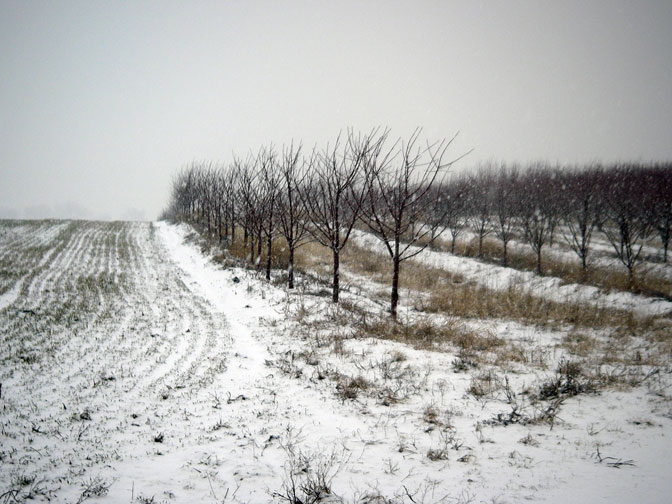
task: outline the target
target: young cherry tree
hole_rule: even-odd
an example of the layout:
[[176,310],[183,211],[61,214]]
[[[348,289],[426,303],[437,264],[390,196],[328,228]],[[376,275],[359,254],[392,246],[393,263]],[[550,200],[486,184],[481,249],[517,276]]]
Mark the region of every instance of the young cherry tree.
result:
[[487,166],[480,168],[477,173],[469,177],[466,206],[468,223],[472,230],[478,236],[478,257],[483,258],[483,245],[484,239],[493,231],[492,222],[493,202],[492,193],[495,183],[495,176],[491,167]]
[[396,320],[399,297],[399,279],[401,263],[419,254],[439,236],[443,229],[436,230],[437,222],[443,222],[445,216],[435,219],[437,212],[446,212],[446,206],[442,205],[443,181],[446,168],[458,160],[444,162],[445,153],[455,137],[449,141],[443,140],[434,144],[419,145],[420,130],[416,129],[407,142],[397,141],[391,149],[385,150],[383,146],[384,135],[367,157],[367,197],[363,206],[363,220],[369,228],[384,244],[392,262],[393,272],[390,309],[391,317]]
[[277,203],[280,195],[279,190],[280,179],[277,169],[277,164],[276,155],[272,146],[268,148],[262,147],[257,156],[257,162],[259,173],[259,197],[261,228],[266,244],[266,253],[265,276],[268,282],[271,278],[272,252],[272,244],[273,240],[279,231],[277,209]]
[[257,167],[256,159],[249,155],[245,160],[238,158],[234,158],[233,169],[236,174],[237,187],[235,192],[236,196],[236,205],[239,209],[236,216],[239,225],[243,227],[244,235],[243,245],[247,247],[249,242],[249,254],[248,259],[251,264],[259,264],[255,259],[255,247],[261,253],[261,245],[260,241],[262,232],[261,225],[262,208],[259,191],[259,174]]
[[518,190],[519,180],[519,171],[517,166],[508,167],[503,164],[495,176],[496,180],[492,204],[492,208],[494,213],[494,233],[502,243],[503,247],[503,254],[502,263],[504,267],[508,267],[508,247],[509,243],[514,237],[518,226],[517,217],[519,210],[519,199],[520,195]]
[[603,232],[611,244],[618,258],[628,270],[630,284],[634,286],[634,270],[641,257],[642,249],[647,242],[652,229],[651,217],[648,215],[646,202],[647,192],[646,176],[638,165],[624,165],[613,168],[610,174],[611,182],[610,186],[603,188],[603,194],[606,218],[602,228]]
[[545,165],[538,165],[529,169],[522,178],[520,186],[521,194],[525,195],[521,202],[521,216],[523,235],[525,240],[537,255],[536,268],[537,274],[542,275],[542,249],[549,241],[556,214],[556,207],[555,202],[549,199],[550,190],[553,186],[553,175]]
[[672,163],[665,163],[667,164],[655,165],[647,170],[648,188],[647,192],[651,195],[651,210],[652,224],[659,236],[663,250],[662,259],[664,263],[668,263],[668,251],[670,239],[672,236]]
[[300,194],[300,188],[303,187],[306,174],[306,170],[302,168],[300,159],[301,151],[301,145],[295,147],[293,143],[284,148],[279,163],[279,172],[280,184],[278,202],[278,218],[280,225],[280,231],[287,243],[289,255],[287,274],[288,289],[294,289],[294,259],[296,249],[305,242],[308,235],[308,225],[309,221],[306,206],[301,203]]
[[565,240],[581,261],[582,269],[585,275],[587,267],[587,260],[590,249],[590,244],[595,228],[600,226],[603,216],[601,201],[599,191],[600,181],[604,178],[600,167],[589,169],[578,169],[565,173],[562,177],[563,195],[561,209],[562,221],[565,225],[564,234]]
[[451,254],[455,254],[455,247],[457,239],[467,225],[467,217],[466,213],[468,186],[468,181],[464,176],[460,176],[455,179],[450,180],[445,189],[442,204],[444,218],[443,223],[444,227],[448,230],[451,236],[451,246],[450,250]]
[[364,160],[373,138],[373,133],[366,137],[356,137],[350,132],[345,142],[341,143],[340,135],[333,147],[328,146],[322,151],[314,152],[309,163],[307,180],[299,192],[300,198],[307,211],[311,225],[309,231],[316,241],[331,250],[333,258],[332,302],[339,302],[340,285],[340,253],[346,245],[356,222],[359,217],[365,192],[365,184],[362,183]]

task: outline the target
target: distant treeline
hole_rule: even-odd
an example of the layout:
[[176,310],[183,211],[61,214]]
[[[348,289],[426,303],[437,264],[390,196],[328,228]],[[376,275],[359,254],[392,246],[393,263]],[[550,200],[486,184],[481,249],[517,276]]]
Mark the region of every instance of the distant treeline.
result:
[[314,240],[333,251],[333,302],[339,299],[339,257],[357,223],[366,227],[386,245],[393,270],[391,313],[396,316],[400,264],[429,246],[444,231],[450,233],[453,245],[464,229],[470,229],[477,235],[481,257],[484,237],[492,234],[503,243],[502,264],[507,265],[507,246],[514,236],[521,236],[537,255],[537,270],[541,272],[542,248],[553,241],[558,229],[586,269],[594,231],[603,232],[631,277],[645,244],[657,233],[662,245],[662,260],[666,262],[672,219],[672,163],[639,163],[564,167],[540,162],[527,165],[486,164],[471,173],[455,174],[448,168],[460,158],[445,159],[453,139],[421,143],[419,129],[408,138],[391,141],[389,131],[374,130],[368,134],[347,133],[338,137],[333,144],[305,153],[301,145],[265,146],[255,153],[227,164],[193,163],[174,176],[169,204],[161,217],[196,224],[223,243],[232,243],[241,232],[250,262],[261,269],[262,250],[266,251],[266,275],[270,280],[272,241],[282,236],[289,252],[288,287],[294,287],[294,254],[298,246]]

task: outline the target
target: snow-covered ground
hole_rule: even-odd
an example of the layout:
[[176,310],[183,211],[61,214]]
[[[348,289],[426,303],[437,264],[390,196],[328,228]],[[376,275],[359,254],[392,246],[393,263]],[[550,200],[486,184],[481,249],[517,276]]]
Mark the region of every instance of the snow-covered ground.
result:
[[[669,502],[671,483],[672,407],[669,396],[670,366],[661,366],[634,388],[610,388],[565,399],[553,422],[499,422],[513,410],[502,384],[507,377],[522,419],[540,413],[523,390],[536,387],[551,375],[566,351],[557,345],[563,334],[506,321],[474,322],[475,326],[535,355],[539,365],[513,363],[499,365],[486,357],[478,369],[457,369],[455,350],[429,351],[388,340],[352,336],[355,315],[332,304],[307,283],[291,294],[240,268],[222,268],[203,255],[189,227],[166,224],[55,222],[38,229],[14,227],[0,236],[0,252],[7,285],[0,310],[0,384],[0,503],[31,499],[71,502],[250,502],[288,501],[291,482],[306,486],[323,476],[334,495],[346,502]],[[497,270],[473,271],[450,258],[440,265],[502,285],[511,278],[496,279]],[[479,397],[470,392],[473,383],[486,377],[496,386]],[[345,291],[344,300],[371,308],[366,298]],[[649,311],[633,301],[627,309]],[[22,259],[20,251],[31,249],[30,256]]]

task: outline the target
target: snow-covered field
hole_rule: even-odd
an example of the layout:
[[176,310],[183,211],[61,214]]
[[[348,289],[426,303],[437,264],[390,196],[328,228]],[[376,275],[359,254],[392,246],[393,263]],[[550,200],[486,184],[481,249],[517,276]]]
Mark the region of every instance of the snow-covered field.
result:
[[[292,294],[241,268],[222,268],[202,253],[189,227],[157,223],[50,222],[0,223],[0,503],[32,499],[62,502],[289,502],[293,483],[299,495],[318,495],[322,485],[333,493],[323,502],[489,502],[668,502],[672,486],[672,403],[670,399],[671,368],[669,358],[638,368],[630,386],[619,385],[548,401],[534,401],[528,393],[555,376],[557,364],[570,356],[559,343],[567,333],[505,321],[469,321],[470,330],[491,334],[525,353],[530,358],[503,362],[488,353],[477,368],[459,368],[457,350],[449,346],[428,350],[389,340],[352,336],[357,327],[356,313],[332,305],[320,286],[305,282]],[[379,309],[364,296],[344,292],[344,301],[363,310]],[[664,309],[624,297],[623,308],[659,314]],[[472,267],[436,253],[443,267]],[[634,339],[610,342],[628,353]],[[495,269],[482,273],[494,279]]]

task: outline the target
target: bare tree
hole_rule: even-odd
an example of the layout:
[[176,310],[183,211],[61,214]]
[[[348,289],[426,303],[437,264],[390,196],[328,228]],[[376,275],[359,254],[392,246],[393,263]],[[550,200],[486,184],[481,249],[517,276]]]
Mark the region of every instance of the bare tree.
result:
[[259,264],[255,255],[255,248],[261,253],[261,237],[263,230],[261,224],[261,215],[262,211],[259,192],[258,175],[256,164],[256,159],[249,155],[245,160],[238,158],[234,158],[233,167],[236,173],[237,186],[235,192],[237,200],[237,205],[240,209],[237,213],[238,223],[243,227],[244,235],[243,246],[249,246],[249,254],[248,258],[251,263],[257,265]]
[[270,281],[271,275],[272,253],[272,245],[273,239],[278,233],[279,229],[277,223],[277,203],[280,194],[279,191],[280,177],[277,171],[276,160],[276,156],[272,146],[268,148],[261,148],[257,158],[257,162],[259,173],[259,190],[260,222],[264,237],[266,241],[266,280]]
[[523,177],[521,185],[522,194],[527,195],[521,203],[521,215],[523,234],[526,242],[531,246],[537,257],[536,272],[542,274],[541,260],[543,247],[549,240],[552,224],[555,218],[555,207],[548,204],[547,191],[551,186],[550,181],[552,176],[546,167],[541,164],[530,169]]
[[651,218],[646,213],[646,206],[642,200],[647,188],[645,175],[638,166],[630,165],[622,165],[613,168],[612,181],[609,188],[605,188],[604,194],[607,219],[603,227],[603,231],[615,251],[618,258],[628,270],[629,279],[632,286],[634,277],[634,269],[640,258],[642,249],[649,237],[652,227]]
[[663,262],[667,264],[668,258],[668,251],[670,239],[672,235],[672,164],[668,163],[667,164],[655,165],[648,170],[649,188],[647,192],[651,197],[651,212],[653,224],[660,238],[663,249]]
[[564,234],[565,240],[581,261],[582,271],[586,271],[590,243],[594,229],[600,226],[603,216],[599,184],[604,179],[600,167],[584,170],[576,169],[563,175],[563,198],[562,220],[565,225]]
[[443,221],[443,215],[438,219],[430,219],[430,215],[446,210],[446,206],[441,203],[444,169],[457,160],[445,164],[443,159],[454,138],[449,141],[444,140],[434,144],[417,145],[421,131],[417,128],[407,142],[398,141],[390,150],[383,150],[383,141],[378,141],[367,157],[367,176],[368,196],[364,205],[363,220],[369,228],[383,243],[392,261],[393,271],[390,311],[392,318],[396,319],[399,296],[399,277],[401,263],[421,253],[439,234],[434,223]]
[[487,166],[481,168],[477,173],[469,178],[467,197],[467,220],[471,228],[478,237],[478,257],[483,258],[483,244],[484,238],[492,232],[492,193],[494,181],[494,175],[491,167]]
[[547,215],[549,219],[549,246],[553,246],[555,235],[555,231],[561,220],[563,206],[563,189],[562,185],[563,181],[561,168],[557,166],[545,169],[549,175],[545,181],[545,186],[543,189],[546,199],[545,207]]
[[230,243],[234,242],[236,237],[237,207],[236,201],[237,197],[236,193],[238,185],[238,173],[234,166],[229,166],[226,170],[224,177],[225,177],[225,195],[224,206],[226,218],[225,219],[225,234],[230,237]]
[[361,180],[365,155],[369,147],[370,137],[356,138],[350,132],[346,140],[342,145],[340,134],[333,147],[328,146],[322,151],[313,153],[309,163],[309,175],[306,183],[299,192],[302,204],[306,207],[311,225],[309,231],[316,241],[331,250],[333,258],[332,302],[338,302],[340,290],[340,254],[347,243],[353,228],[359,216],[365,191],[365,187]]
[[294,261],[296,248],[303,244],[308,236],[308,225],[309,221],[306,206],[302,204],[300,197],[300,188],[304,183],[306,171],[301,169],[300,163],[301,145],[295,147],[293,143],[283,149],[279,168],[281,181],[278,202],[278,216],[280,224],[280,230],[287,243],[289,256],[287,273],[288,289],[294,289]]
[[212,236],[212,230],[214,222],[215,204],[215,171],[211,162],[208,163],[204,163],[203,168],[199,171],[200,191],[200,195],[202,203],[202,218],[205,222],[205,225],[207,229],[208,236]]
[[444,227],[451,233],[451,254],[455,254],[455,244],[459,236],[467,225],[467,215],[466,215],[468,192],[467,181],[463,176],[450,181],[447,185],[445,191],[445,197],[443,203]]
[[215,170],[213,181],[214,207],[215,217],[215,223],[219,243],[223,243],[225,236],[225,227],[226,216],[225,205],[227,188],[226,183],[225,171],[223,167],[219,166]]
[[519,210],[519,199],[520,195],[519,186],[519,169],[515,166],[509,167],[502,165],[495,177],[495,184],[494,193],[492,201],[492,209],[494,213],[494,233],[501,240],[503,247],[503,266],[508,267],[508,244],[515,235],[517,227],[517,217]]
[[193,218],[194,201],[196,197],[194,186],[195,169],[193,166],[188,168],[184,168],[173,177],[171,189],[171,202],[166,213],[170,218],[191,222]]

